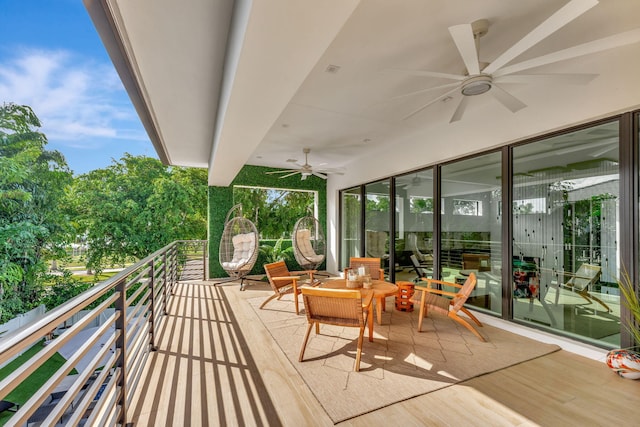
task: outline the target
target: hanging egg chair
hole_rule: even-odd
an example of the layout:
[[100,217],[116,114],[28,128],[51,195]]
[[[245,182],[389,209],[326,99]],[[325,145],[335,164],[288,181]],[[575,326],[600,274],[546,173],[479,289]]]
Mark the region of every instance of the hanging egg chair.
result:
[[299,219],[295,224],[292,239],[292,244],[295,258],[299,265],[305,270],[316,270],[322,264],[325,259],[325,241],[319,221],[314,216],[307,216]]
[[240,280],[240,289],[244,290],[244,281],[247,276],[255,265],[258,256],[259,248],[259,240],[256,226],[249,219],[242,217],[242,208],[240,204],[237,204],[229,211],[225,220],[225,224],[220,242],[219,251],[219,261],[221,266],[229,276],[229,280],[224,280],[215,284],[215,285],[232,281]]

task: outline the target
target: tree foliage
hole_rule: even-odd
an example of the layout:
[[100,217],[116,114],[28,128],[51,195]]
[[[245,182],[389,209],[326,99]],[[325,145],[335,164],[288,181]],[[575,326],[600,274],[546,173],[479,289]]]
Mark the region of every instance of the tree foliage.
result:
[[77,233],[85,236],[88,247],[87,266],[98,271],[109,264],[121,264],[132,259],[139,259],[161,248],[172,241],[180,239],[206,239],[206,223],[207,191],[206,170],[174,168],[165,166],[158,160],[149,157],[126,155],[106,168],[93,171],[76,178],[70,198],[73,202],[76,221]]
[[46,136],[37,130],[42,125],[30,107],[13,104],[3,104],[0,108],[0,183],[0,322],[8,320],[16,314],[29,310],[38,304],[42,293],[46,260],[62,257],[64,244],[68,243],[70,230],[61,202],[72,179],[72,175],[61,152],[45,150],[47,142]]
[[273,189],[238,187],[234,187],[234,202],[242,205],[244,216],[254,222],[262,239],[277,239],[281,237],[289,238],[298,219],[312,214],[314,202],[314,193],[306,191],[294,191]]

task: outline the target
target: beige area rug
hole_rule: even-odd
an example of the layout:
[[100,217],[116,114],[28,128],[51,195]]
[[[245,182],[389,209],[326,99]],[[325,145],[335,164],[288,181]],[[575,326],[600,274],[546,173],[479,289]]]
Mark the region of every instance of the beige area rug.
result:
[[558,346],[545,344],[486,325],[478,330],[488,341],[481,342],[465,328],[445,317],[435,315],[424,320],[422,333],[417,332],[418,311],[406,312],[394,310],[394,297],[387,298],[387,311],[383,313],[382,325],[374,324],[374,342],[368,342],[366,330],[360,372],[353,371],[357,341],[358,328],[346,328],[321,325],[320,334],[311,333],[303,362],[297,362],[307,324],[301,299],[301,315],[295,314],[292,296],[288,295],[279,300],[270,301],[263,310],[257,309],[265,298],[256,298],[248,300],[266,327],[333,421],[337,423],[391,404],[433,391],[559,350]]

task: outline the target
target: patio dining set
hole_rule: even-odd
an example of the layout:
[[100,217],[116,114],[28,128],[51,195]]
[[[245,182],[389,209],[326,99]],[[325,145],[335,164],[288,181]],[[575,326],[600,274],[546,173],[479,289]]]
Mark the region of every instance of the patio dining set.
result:
[[[465,327],[481,341],[485,341],[484,337],[463,317],[458,314],[461,310],[476,326],[482,326],[481,322],[463,306],[475,287],[477,280],[475,273],[471,272],[463,284],[453,283],[422,277],[420,284],[405,282],[391,283],[386,281],[380,258],[362,258],[352,257],[343,277],[332,277],[321,280],[317,278],[318,270],[290,271],[284,261],[280,261],[263,265],[273,292],[258,308],[263,309],[269,302],[288,294],[293,294],[296,315],[300,314],[298,296],[302,295],[305,312],[308,322],[298,361],[303,362],[306,346],[312,329],[315,325],[316,334],[320,334],[320,324],[359,328],[357,349],[354,370],[359,371],[365,328],[368,328],[368,340],[373,342],[374,316],[374,305],[377,324],[382,324],[382,313],[386,308],[386,298],[395,295],[398,304],[398,298],[407,297],[403,290],[408,287],[412,288],[410,303],[419,306],[418,332],[422,331],[423,318],[431,311],[448,317]],[[456,292],[451,292],[449,288],[454,288]]]

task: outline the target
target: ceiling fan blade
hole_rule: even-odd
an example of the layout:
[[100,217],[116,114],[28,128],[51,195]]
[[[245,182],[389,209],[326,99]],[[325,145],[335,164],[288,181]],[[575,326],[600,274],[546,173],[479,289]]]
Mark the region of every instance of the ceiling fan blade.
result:
[[435,72],[420,70],[415,70],[395,68],[388,68],[389,71],[399,72],[410,75],[419,76],[433,77],[461,81],[465,79],[466,77],[462,75],[453,74],[445,73]]
[[286,178],[294,175],[300,173],[300,171],[296,171],[298,170],[295,171],[290,173],[282,176],[279,178],[283,179],[281,178]]
[[272,171],[264,172],[267,174],[273,174],[284,173],[297,172],[297,170],[290,169],[288,170],[282,170]]
[[513,74],[500,77],[499,82],[500,84],[507,83],[529,83],[533,82],[565,84],[585,85],[589,83],[594,79],[599,76],[599,74],[565,73],[561,74]]
[[485,68],[484,72],[488,74],[492,74],[499,69],[536,44],[598,4],[598,0],[572,0],[564,6],[506,51]]
[[632,30],[582,44],[525,61],[504,68],[493,74],[494,78],[545,65],[589,54],[597,53],[603,51],[635,43],[640,42],[640,28]]
[[315,172],[312,172],[313,175],[326,180],[327,179],[327,175],[317,172],[313,171]]
[[429,88],[423,89],[422,89],[404,94],[393,97],[390,99],[399,99],[415,95],[432,91],[450,87],[458,86],[461,83],[457,82],[452,82],[454,83],[450,83]]
[[480,74],[480,69],[477,50],[472,28],[471,24],[463,24],[449,27],[449,31],[465,64],[469,75]]
[[425,104],[419,108],[403,118],[402,120],[406,120],[410,118],[423,110],[429,106],[450,95],[460,90],[459,89],[458,87],[455,88]]
[[490,91],[496,99],[508,109],[514,113],[526,107],[527,105],[494,83]]
[[449,123],[452,123],[458,121],[462,118],[462,114],[463,115],[469,100],[469,96],[463,96],[458,105],[452,117],[451,118]]

